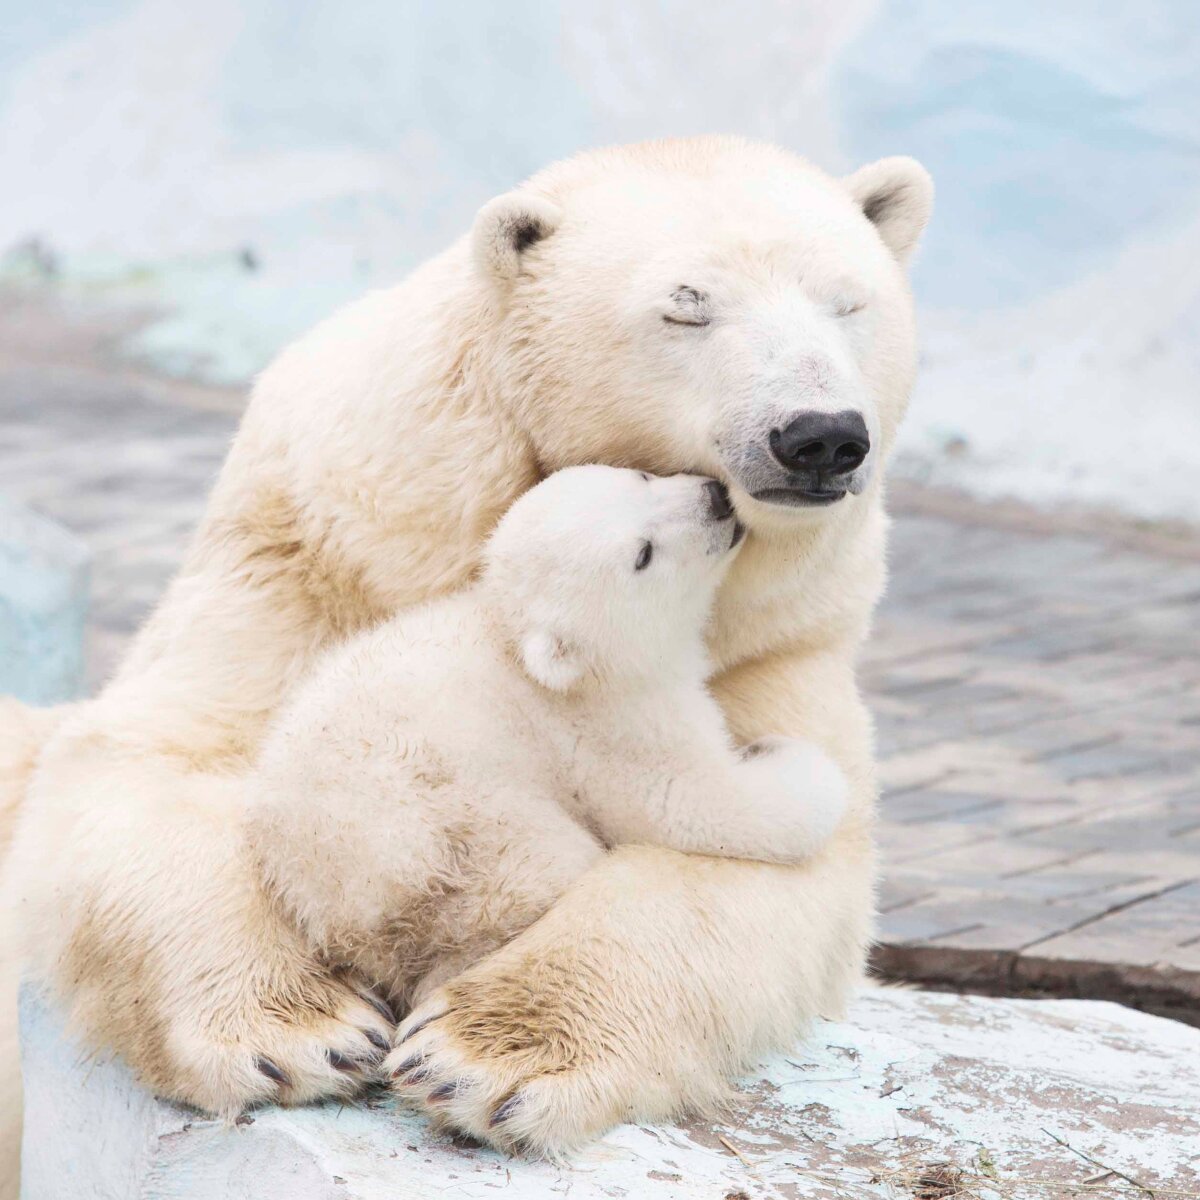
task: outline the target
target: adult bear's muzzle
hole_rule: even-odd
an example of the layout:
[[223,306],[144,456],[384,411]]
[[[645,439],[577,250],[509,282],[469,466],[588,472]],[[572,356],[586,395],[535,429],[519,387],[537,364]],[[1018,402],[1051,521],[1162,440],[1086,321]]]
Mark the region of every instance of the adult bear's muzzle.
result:
[[858,489],[854,476],[867,460],[871,447],[870,436],[862,414],[852,409],[831,413],[814,410],[798,413],[782,427],[773,428],[768,435],[771,458],[787,474],[750,492],[754,498],[763,502],[799,506],[831,504]]

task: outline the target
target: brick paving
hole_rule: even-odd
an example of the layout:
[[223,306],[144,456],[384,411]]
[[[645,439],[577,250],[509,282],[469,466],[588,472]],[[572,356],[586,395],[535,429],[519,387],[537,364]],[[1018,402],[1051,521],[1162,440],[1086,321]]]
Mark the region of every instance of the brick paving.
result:
[[1086,535],[990,525],[986,507],[954,505],[958,516],[906,511],[902,488],[892,546],[893,580],[864,662],[863,677],[877,718],[884,788],[882,930],[876,965],[887,975],[982,991],[1111,997],[1200,1023],[1200,540],[1179,539],[1170,557],[1118,543],[1101,528]]
[[[881,938],[875,965],[886,976],[981,992],[1108,997],[1200,1023],[1200,532],[1153,533],[1095,517],[1050,517],[897,485],[893,491],[892,581],[861,671],[877,719],[883,783]],[[240,395],[163,380],[116,364],[108,348],[121,329],[93,315],[82,323],[0,296],[0,490],[73,528],[95,553],[88,686],[101,684],[175,568],[235,427]]]

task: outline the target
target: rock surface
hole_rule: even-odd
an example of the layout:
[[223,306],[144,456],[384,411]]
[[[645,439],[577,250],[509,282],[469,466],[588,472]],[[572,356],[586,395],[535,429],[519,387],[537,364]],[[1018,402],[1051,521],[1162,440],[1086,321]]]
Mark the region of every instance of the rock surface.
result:
[[1200,1030],[1102,1002],[1010,1000],[871,988],[859,996],[844,1023],[821,1022],[807,1043],[770,1061],[742,1084],[732,1110],[718,1121],[696,1119],[677,1126],[623,1126],[561,1165],[523,1162],[433,1136],[422,1119],[387,1104],[262,1110],[231,1128],[155,1099],[135,1086],[123,1065],[88,1056],[63,1034],[56,1013],[28,990],[23,999],[23,1052],[27,1105],[22,1200],[184,1200],[376,1200],[425,1197],[632,1197],[638,1200],[748,1200],[760,1197],[1042,1197],[1075,1193],[1132,1196],[1152,1187],[1165,1199],[1200,1194]]

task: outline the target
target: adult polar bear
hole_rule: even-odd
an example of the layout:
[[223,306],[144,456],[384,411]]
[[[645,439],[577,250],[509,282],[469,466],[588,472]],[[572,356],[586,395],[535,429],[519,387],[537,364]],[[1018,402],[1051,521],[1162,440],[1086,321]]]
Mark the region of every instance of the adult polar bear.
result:
[[[562,1146],[628,1117],[652,1118],[717,1095],[727,1077],[765,1049],[789,1041],[813,1014],[836,1012],[860,972],[872,922],[874,783],[870,723],[855,686],[854,661],[884,579],[881,471],[914,379],[915,337],[905,263],[928,217],[933,188],[911,159],[884,159],[839,182],[779,148],[710,136],[594,151],[553,166],[481,210],[472,233],[393,289],[367,296],[285,351],[260,379],[187,560],[114,681],[99,698],[65,715],[30,774],[11,860],[31,971],[52,983],[79,1029],[121,1052],[153,1088],[225,1112],[262,1093],[261,1055],[282,1066],[333,1048],[351,1056],[378,1017],[350,985],[307,957],[256,889],[237,835],[231,780],[249,761],[277,704],[325,646],[403,607],[462,586],[474,573],[482,540],[511,501],[549,470],[588,460],[723,477],[751,534],[720,595],[712,641],[718,696],[739,739],[789,732],[816,740],[843,765],[855,788],[851,813],[826,853],[796,868],[694,858],[654,848],[619,848],[581,879],[541,921],[438,993],[442,1044],[509,1088],[554,1071],[568,1100],[547,1117],[540,1144]],[[346,1079],[331,1066],[321,1090],[343,1090]]]

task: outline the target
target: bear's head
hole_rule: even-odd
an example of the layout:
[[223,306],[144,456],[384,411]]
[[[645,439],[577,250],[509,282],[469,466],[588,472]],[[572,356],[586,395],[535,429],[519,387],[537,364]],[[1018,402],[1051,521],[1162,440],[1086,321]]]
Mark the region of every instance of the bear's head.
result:
[[873,486],[907,404],[915,367],[915,331],[906,267],[932,207],[932,184],[924,169],[910,158],[886,158],[839,180],[775,146],[707,136],[593,151],[555,165],[482,208],[473,230],[472,250],[492,303],[490,359],[499,369],[502,388],[546,471],[587,460],[713,475],[728,483],[741,516],[754,528],[791,527],[851,508]]
[[634,679],[702,678],[706,668],[703,637],[717,589],[740,543],[742,529],[722,483],[688,474],[662,478],[639,471],[591,465],[557,471],[518,499],[500,521],[486,548],[482,590],[485,601],[531,677],[544,686],[563,692],[586,680],[628,683]]

